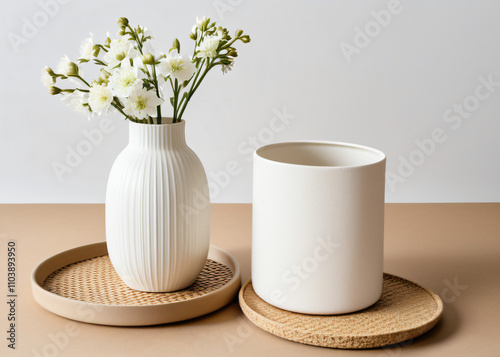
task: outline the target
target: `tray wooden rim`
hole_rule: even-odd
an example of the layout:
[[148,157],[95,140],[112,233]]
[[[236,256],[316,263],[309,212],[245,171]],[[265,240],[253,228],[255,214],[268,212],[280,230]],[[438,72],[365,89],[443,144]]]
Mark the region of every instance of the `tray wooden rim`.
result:
[[40,306],[53,313],[72,320],[101,325],[124,326],[141,326],[163,324],[181,321],[205,315],[221,308],[230,303],[237,294],[241,284],[240,269],[238,262],[232,255],[214,245],[210,245],[208,258],[225,265],[231,269],[233,276],[229,282],[220,288],[197,297],[186,300],[152,305],[108,305],[85,302],[64,297],[44,289],[42,285],[46,278],[53,272],[70,264],[108,254],[106,242],[100,242],[81,246],[61,252],[44,260],[33,269],[31,276],[32,295]]
[[[346,349],[362,349],[382,347],[387,345],[399,343],[415,338],[427,332],[435,326],[441,318],[444,310],[444,306],[441,299],[437,294],[426,288],[409,280],[393,274],[384,273],[384,276],[393,277],[404,281],[418,287],[428,294],[433,299],[436,304],[436,309],[432,315],[426,322],[419,326],[409,328],[391,332],[385,332],[378,334],[352,335],[353,334],[330,334],[314,332],[304,327],[297,329],[291,327],[280,323],[262,314],[260,314],[250,307],[244,297],[245,291],[252,282],[250,278],[242,287],[239,293],[239,302],[243,312],[248,319],[258,327],[276,336],[292,341],[310,345],[333,348]],[[310,339],[305,337],[306,335],[316,337],[313,344]],[[255,297],[259,296],[254,291]],[[262,300],[267,305],[271,305]]]

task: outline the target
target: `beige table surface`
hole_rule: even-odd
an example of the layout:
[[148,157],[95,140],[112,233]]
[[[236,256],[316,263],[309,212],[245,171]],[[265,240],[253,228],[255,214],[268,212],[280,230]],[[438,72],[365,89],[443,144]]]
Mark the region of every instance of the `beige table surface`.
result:
[[[335,350],[299,344],[276,337],[254,326],[247,321],[236,302],[207,316],[179,323],[149,327],[129,328],[92,325],[71,321],[55,315],[38,306],[31,295],[30,276],[32,269],[42,260],[61,251],[82,245],[105,240],[104,205],[0,205],[0,292],[3,302],[0,309],[1,356],[231,356],[500,356],[500,203],[488,204],[386,204],[385,271],[414,281],[438,293],[444,300],[445,309],[442,321],[431,331],[406,346],[394,346],[390,349],[354,350]],[[242,269],[242,282],[250,277],[251,233],[251,204],[213,204],[212,209],[212,243],[232,253],[238,260]],[[7,241],[16,240],[18,251],[17,349],[13,351],[7,348],[6,333],[8,325],[6,270]]]

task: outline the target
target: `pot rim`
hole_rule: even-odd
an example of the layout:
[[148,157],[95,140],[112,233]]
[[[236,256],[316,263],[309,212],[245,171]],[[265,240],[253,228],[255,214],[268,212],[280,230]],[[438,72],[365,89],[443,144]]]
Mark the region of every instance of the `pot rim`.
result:
[[[311,140],[299,140],[297,141],[290,141],[270,144],[262,146],[255,150],[254,155],[254,159],[258,158],[258,159],[270,162],[276,165],[301,168],[326,170],[324,169],[333,170],[359,168],[366,167],[383,163],[386,161],[386,154],[379,150],[371,147],[351,143],[331,141]],[[293,163],[275,160],[264,156],[264,151],[274,148],[286,146],[305,146],[308,145],[322,145],[332,147],[341,147],[353,150],[361,150],[378,156],[374,159],[368,160],[365,164],[344,165],[314,165]]]

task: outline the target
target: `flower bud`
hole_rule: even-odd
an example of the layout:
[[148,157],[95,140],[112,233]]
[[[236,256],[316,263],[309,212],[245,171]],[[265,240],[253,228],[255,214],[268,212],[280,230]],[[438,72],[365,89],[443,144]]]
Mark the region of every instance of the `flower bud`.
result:
[[73,62],[70,62],[68,68],[69,66],[69,69],[67,75],[70,76],[77,76],[79,73],[79,69],[77,65]]
[[45,71],[52,77],[54,77],[52,78],[56,77],[56,75],[50,67],[45,67]]
[[99,77],[95,80],[93,81],[96,83],[102,85],[107,85],[109,82],[110,73],[105,70],[106,69],[101,69]]
[[128,19],[124,17],[120,17],[118,20],[118,25],[123,28],[127,27],[129,23]]
[[104,79],[108,79],[109,78],[111,74],[103,68],[101,68],[100,73],[100,77]]
[[240,40],[244,43],[249,43],[251,41],[249,36],[247,35],[243,35],[245,36],[240,37]]
[[199,27],[201,31],[206,31],[209,23],[210,22],[210,18],[206,18],[205,15],[198,24],[198,28]]
[[235,36],[237,38],[241,36],[242,34],[243,36],[243,30],[240,29],[236,31]]
[[180,54],[180,43],[178,39],[176,37],[173,42],[173,44],[171,50],[174,49],[176,49]]
[[151,53],[147,53],[141,57],[142,62],[145,64],[149,65],[153,65],[154,63],[154,57]]
[[61,93],[63,91],[59,88],[54,86],[51,86],[49,89],[50,94],[52,95],[56,95]]
[[92,50],[93,52],[93,56],[97,58],[99,55],[101,49],[99,45],[94,45]]

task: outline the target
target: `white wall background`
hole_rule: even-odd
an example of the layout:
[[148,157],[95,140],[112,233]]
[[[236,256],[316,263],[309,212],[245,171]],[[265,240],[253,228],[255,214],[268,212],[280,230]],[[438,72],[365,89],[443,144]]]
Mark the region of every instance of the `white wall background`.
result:
[[[58,179],[53,169],[54,162],[64,163],[68,148],[75,149],[85,139],[84,132],[98,128],[101,118],[87,120],[63,105],[57,97],[51,97],[40,83],[40,69],[45,65],[55,66],[64,53],[76,60],[80,43],[91,31],[97,40],[102,40],[108,30],[115,34],[117,17],[126,16],[134,23],[147,26],[155,34],[157,46],[167,50],[173,38],[178,37],[185,48],[192,48],[188,36],[196,16],[208,15],[230,30],[242,28],[252,37],[252,43],[239,47],[240,56],[233,71],[224,76],[217,70],[211,72],[185,112],[188,142],[203,161],[211,183],[213,202],[251,202],[252,164],[248,159],[251,146],[283,141],[312,139],[353,142],[381,149],[388,157],[388,181],[386,197],[388,202],[500,201],[500,2],[492,0],[402,1],[385,27],[375,24],[373,13],[388,8],[389,1],[301,1],[238,0],[182,1],[120,1],[74,0],[2,1],[0,20],[1,32],[0,203],[104,202],[107,177],[114,159],[127,143],[128,124],[119,116],[110,116],[112,129],[81,163]],[[350,56],[345,56],[341,47],[355,46],[356,28],[372,36]],[[434,130],[441,133],[440,142],[427,147],[428,154],[421,152],[415,141],[431,138]],[[293,117],[288,125],[278,128],[271,125],[271,118],[284,111]],[[221,182],[228,163],[241,167],[227,182]],[[487,88],[480,87],[480,77],[495,82]],[[30,30],[28,22],[38,24]],[[458,105],[465,107],[457,114]]]

